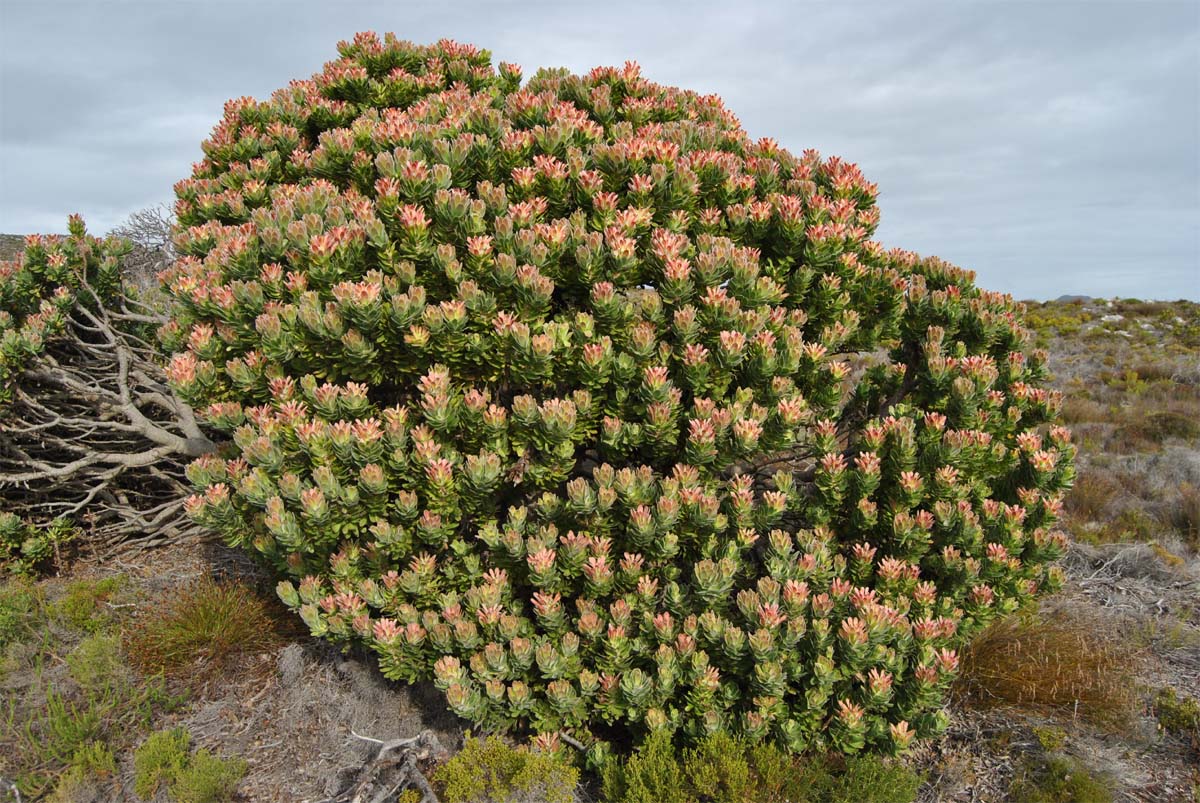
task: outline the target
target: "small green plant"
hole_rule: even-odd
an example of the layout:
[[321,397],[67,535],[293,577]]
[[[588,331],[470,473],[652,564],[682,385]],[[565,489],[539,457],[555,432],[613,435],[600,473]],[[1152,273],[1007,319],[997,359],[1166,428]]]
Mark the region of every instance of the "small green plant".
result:
[[750,765],[745,758],[746,748],[734,738],[724,733],[718,733],[700,742],[698,746],[686,750],[684,754],[684,771],[690,783],[702,797],[718,800],[743,800],[752,796],[754,787]]
[[153,733],[134,753],[135,791],[141,798],[151,798],[162,787],[168,787],[170,799],[176,803],[219,803],[231,798],[246,770],[246,762],[238,758],[227,759],[216,756],[202,748],[189,756],[191,736],[183,727]]
[[104,604],[125,585],[126,579],[122,574],[98,579],[89,578],[72,581],[67,587],[64,594],[52,606],[51,613],[57,620],[68,627],[90,633],[95,633],[111,621],[111,617]]
[[1043,750],[1048,753],[1057,752],[1062,749],[1066,742],[1067,736],[1066,732],[1060,728],[1052,726],[1034,727],[1033,732]]
[[135,775],[134,788],[139,797],[148,798],[154,795],[161,786],[167,785],[173,780],[178,769],[186,763],[190,746],[190,734],[183,728],[168,729],[151,734],[134,753],[134,767]]
[[1154,712],[1160,726],[1167,732],[1179,735],[1190,736],[1194,739],[1200,739],[1200,702],[1196,698],[1177,694],[1172,687],[1163,687],[1157,694],[1154,701]]
[[185,764],[178,768],[170,788],[171,797],[175,803],[221,803],[231,799],[246,771],[247,763],[239,758],[221,758],[201,748]]
[[434,777],[435,782],[442,786],[444,799],[450,803],[469,803],[473,801],[502,800],[517,795],[551,803],[570,803],[574,798],[574,789],[579,780],[579,771],[557,752],[541,752],[512,746],[496,735],[480,739],[468,737],[461,751],[438,769]]
[[0,569],[5,569],[14,574],[30,576],[35,575],[53,561],[57,561],[62,548],[77,538],[80,530],[66,519],[55,519],[41,526],[35,526],[27,523],[11,512],[0,512]]
[[888,761],[872,755],[861,755],[846,759],[842,770],[838,772],[836,764],[819,760],[810,761],[807,767],[809,774],[809,793],[806,803],[909,803],[914,800],[922,781],[921,776],[902,764]]
[[0,583],[0,651],[9,644],[22,639],[32,631],[36,614],[41,604],[42,594],[38,586],[23,578],[14,578]]
[[605,798],[616,803],[686,803],[692,798],[685,789],[685,775],[668,733],[663,730],[650,735],[642,746],[623,763],[614,761],[604,767],[603,788]]
[[115,757],[111,748],[103,742],[93,741],[83,746],[76,751],[70,762],[72,767],[77,767],[94,776],[106,776],[115,773],[117,767]]
[[148,670],[172,673],[209,671],[237,656],[267,649],[278,642],[278,627],[263,599],[242,582],[220,582],[205,576],[184,590],[159,613],[153,614],[128,636],[127,648],[136,664]]
[[1088,767],[1076,758],[1060,754],[1026,758],[1018,768],[1008,799],[1012,803],[1112,803],[1111,780],[1106,777],[1093,774]]
[[120,649],[120,641],[117,636],[104,632],[92,634],[84,638],[65,658],[72,677],[85,691],[97,692],[119,681],[125,673],[125,660]]
[[46,706],[39,716],[26,723],[24,731],[28,744],[34,747],[36,754],[46,765],[67,765],[77,752],[104,735],[104,716],[110,708],[112,701],[105,699],[79,704],[52,689],[47,692]]

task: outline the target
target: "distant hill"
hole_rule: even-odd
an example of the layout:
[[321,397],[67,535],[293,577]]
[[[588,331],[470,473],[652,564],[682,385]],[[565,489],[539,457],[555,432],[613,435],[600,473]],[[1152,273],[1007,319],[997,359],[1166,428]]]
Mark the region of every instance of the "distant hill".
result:
[[0,234],[0,260],[11,260],[22,251],[24,244],[24,235],[6,234]]

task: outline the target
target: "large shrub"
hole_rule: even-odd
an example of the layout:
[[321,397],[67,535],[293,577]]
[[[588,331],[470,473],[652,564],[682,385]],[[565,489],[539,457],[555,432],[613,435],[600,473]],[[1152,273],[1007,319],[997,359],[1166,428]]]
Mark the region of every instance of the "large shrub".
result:
[[665,728],[688,740],[721,730],[801,748],[898,750],[943,725],[939,706],[963,641],[996,615],[1055,585],[1063,536],[1051,530],[1074,465],[1068,432],[1053,425],[1058,399],[1040,387],[1045,356],[1029,352],[1012,298],[976,288],[969,272],[874,243],[876,189],[853,164],[808,151],[797,158],[770,139],[752,141],[719,99],[649,83],[634,64],[577,75],[544,69],[523,84],[519,67],[491,65],[489,52],[447,41],[426,48],[366,33],[338,46],[342,58],[263,101],[231,100],[191,177],[177,184],[180,263],[163,277],[179,311],[168,331],[173,384],[233,437],[234,454],[194,463],[192,514],[287,575],[278,592],[320,637],[369,645],[389,678],[433,678],[455,712],[488,728],[523,727],[596,745]]

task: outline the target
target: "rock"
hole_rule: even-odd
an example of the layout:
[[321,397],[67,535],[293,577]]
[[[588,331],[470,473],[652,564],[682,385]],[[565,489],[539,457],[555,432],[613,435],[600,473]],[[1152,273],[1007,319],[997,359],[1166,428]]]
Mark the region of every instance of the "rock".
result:
[[304,650],[300,644],[293,643],[285,647],[278,656],[277,663],[281,685],[285,688],[293,686],[303,675],[305,667]]

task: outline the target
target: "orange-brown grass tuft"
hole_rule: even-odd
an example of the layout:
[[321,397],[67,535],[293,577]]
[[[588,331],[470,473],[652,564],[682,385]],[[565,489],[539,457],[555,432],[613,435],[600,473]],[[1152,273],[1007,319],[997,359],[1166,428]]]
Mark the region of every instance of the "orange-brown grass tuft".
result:
[[1111,501],[1121,495],[1123,489],[1120,482],[1106,470],[1086,469],[1079,473],[1074,485],[1065,500],[1066,509],[1073,519],[1079,522],[1097,521],[1101,519],[1103,514]]
[[127,649],[133,661],[145,671],[161,672],[178,677],[184,675],[202,679],[213,671],[241,657],[269,650],[281,643],[286,627],[280,611],[257,594],[247,585],[239,581],[221,582],[205,577],[181,591],[161,609],[136,625],[126,638]]
[[1084,612],[1062,609],[1044,614],[1010,617],[989,627],[965,651],[954,695],[966,704],[981,707],[1007,706],[1081,719],[1107,730],[1120,729],[1133,715],[1132,671],[1136,655],[1127,643],[1104,634],[1109,628]]
[[1173,502],[1166,515],[1166,523],[1175,528],[1187,542],[1195,547],[1200,547],[1200,488],[1187,483],[1182,483],[1179,488],[1178,499]]

